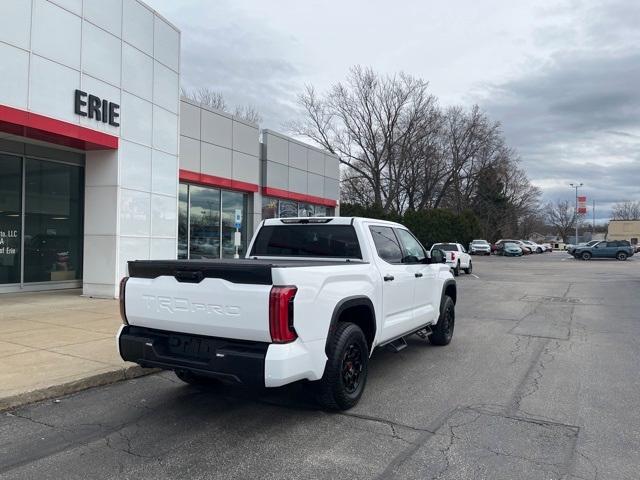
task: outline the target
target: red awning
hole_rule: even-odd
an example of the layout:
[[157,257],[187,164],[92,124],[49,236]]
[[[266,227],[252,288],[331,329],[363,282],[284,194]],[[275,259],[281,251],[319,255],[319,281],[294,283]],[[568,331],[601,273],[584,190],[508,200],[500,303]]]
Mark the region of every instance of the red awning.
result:
[[0,105],[0,131],[19,136],[82,150],[112,150],[118,148],[118,137],[67,122],[11,107]]

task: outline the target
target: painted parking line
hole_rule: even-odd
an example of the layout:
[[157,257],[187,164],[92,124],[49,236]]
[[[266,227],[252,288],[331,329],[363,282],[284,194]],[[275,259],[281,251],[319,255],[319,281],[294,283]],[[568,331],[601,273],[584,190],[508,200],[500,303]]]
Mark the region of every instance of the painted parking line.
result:
[[474,278],[478,279],[481,278],[476,275],[472,273],[471,276],[476,277]]

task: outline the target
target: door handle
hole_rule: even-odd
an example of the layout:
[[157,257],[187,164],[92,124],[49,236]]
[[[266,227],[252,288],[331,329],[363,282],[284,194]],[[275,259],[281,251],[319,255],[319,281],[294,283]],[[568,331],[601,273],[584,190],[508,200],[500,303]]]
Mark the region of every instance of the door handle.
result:
[[419,273],[415,273],[415,277],[418,278],[424,277],[423,276],[423,274],[418,272]]
[[390,275],[386,275],[383,277],[384,281],[392,281],[394,280],[394,276]]

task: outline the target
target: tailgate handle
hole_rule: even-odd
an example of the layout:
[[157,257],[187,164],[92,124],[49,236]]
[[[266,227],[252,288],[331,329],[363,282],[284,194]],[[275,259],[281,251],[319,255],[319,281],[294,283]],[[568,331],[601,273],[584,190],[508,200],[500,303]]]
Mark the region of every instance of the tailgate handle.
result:
[[204,276],[201,271],[176,271],[174,276],[179,282],[194,283],[199,283],[203,280]]

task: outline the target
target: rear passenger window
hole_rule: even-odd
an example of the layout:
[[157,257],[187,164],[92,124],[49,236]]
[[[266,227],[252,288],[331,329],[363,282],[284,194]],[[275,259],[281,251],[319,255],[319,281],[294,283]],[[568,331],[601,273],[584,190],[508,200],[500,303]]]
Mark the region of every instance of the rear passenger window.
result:
[[371,226],[369,228],[375,244],[378,256],[382,259],[390,263],[402,263],[402,251],[397,238],[391,227]]

